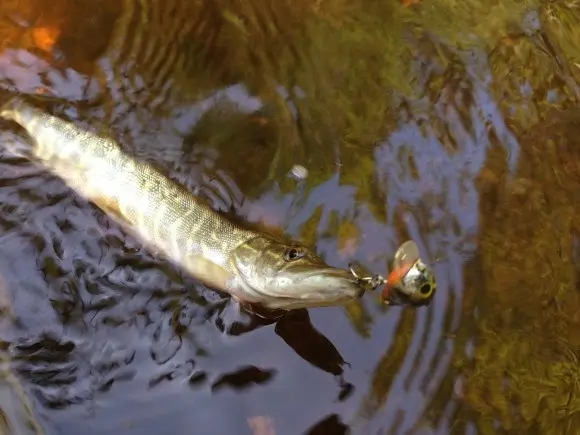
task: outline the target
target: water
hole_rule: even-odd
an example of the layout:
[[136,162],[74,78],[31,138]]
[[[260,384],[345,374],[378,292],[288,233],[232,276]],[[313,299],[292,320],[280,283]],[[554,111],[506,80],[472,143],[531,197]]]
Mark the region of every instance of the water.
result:
[[[101,1],[89,7],[66,0],[53,5],[31,0],[7,3],[0,18],[0,84],[24,92],[49,92],[70,102],[55,108],[55,113],[93,129],[110,133],[133,155],[152,162],[223,209],[233,207],[242,218],[267,223],[314,244],[329,263],[344,266],[353,259],[382,274],[399,243],[412,237],[436,270],[439,291],[428,309],[382,308],[373,294],[344,307],[298,311],[275,323],[252,318],[148,250],[55,177],[7,150],[28,139],[12,124],[3,123],[0,136],[0,256],[3,300],[0,354],[7,381],[0,384],[3,429],[8,433],[37,433],[39,424],[47,434],[192,434],[377,434],[574,433],[580,425],[577,415],[578,306],[577,273],[579,159],[577,137],[578,12],[575,5],[524,6],[498,2],[491,11],[474,2],[447,10],[443,1],[439,15],[419,3],[361,2],[347,9],[338,1],[317,3],[213,2],[204,7],[184,1]],[[306,176],[291,175],[298,166]]]

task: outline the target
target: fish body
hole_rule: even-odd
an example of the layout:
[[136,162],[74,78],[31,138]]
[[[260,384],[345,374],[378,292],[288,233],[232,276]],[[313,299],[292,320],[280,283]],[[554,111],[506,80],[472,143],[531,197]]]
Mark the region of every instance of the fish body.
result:
[[0,116],[16,122],[26,130],[33,140],[28,153],[46,168],[66,182],[76,192],[95,204],[137,236],[146,245],[160,252],[208,287],[228,293],[241,302],[260,305],[265,308],[287,310],[312,307],[340,305],[364,293],[364,286],[347,270],[329,266],[315,253],[300,243],[281,239],[246,228],[228,219],[149,163],[137,160],[123,151],[118,143],[111,138],[93,134],[42,110],[17,96],[0,108]]

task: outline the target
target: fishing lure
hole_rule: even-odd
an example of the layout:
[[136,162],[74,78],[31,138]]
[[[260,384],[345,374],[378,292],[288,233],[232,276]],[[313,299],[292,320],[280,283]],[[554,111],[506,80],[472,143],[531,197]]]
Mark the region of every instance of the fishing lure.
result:
[[351,273],[364,285],[373,290],[382,286],[381,301],[387,305],[404,305],[421,306],[428,305],[435,294],[437,286],[434,272],[420,257],[419,249],[416,243],[412,241],[407,241],[401,245],[395,253],[392,270],[386,279],[379,274],[361,278],[355,271],[352,263],[348,265]]

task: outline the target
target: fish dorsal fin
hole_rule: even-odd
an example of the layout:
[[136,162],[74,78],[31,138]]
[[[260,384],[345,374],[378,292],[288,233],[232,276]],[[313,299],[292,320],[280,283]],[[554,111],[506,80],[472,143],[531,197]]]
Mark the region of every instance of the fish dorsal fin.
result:
[[120,223],[128,223],[125,218],[119,206],[119,204],[116,198],[110,197],[90,197],[88,199],[104,212],[109,215],[113,218],[120,221]]

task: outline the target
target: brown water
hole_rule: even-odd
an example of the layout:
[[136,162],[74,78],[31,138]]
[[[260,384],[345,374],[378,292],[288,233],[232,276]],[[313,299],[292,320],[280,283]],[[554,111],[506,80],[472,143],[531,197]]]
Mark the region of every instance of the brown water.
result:
[[[221,0],[204,4],[175,0],[73,1],[3,1],[0,10],[0,85],[23,92],[48,92],[71,102],[54,112],[111,134],[132,154],[161,165],[169,175],[210,195],[220,209],[232,206],[242,218],[274,225],[315,245],[328,262],[343,266],[355,259],[377,273],[385,271],[397,245],[409,237],[415,239],[437,273],[438,293],[429,308],[382,308],[373,293],[345,307],[299,311],[271,325],[251,318],[215,294],[146,249],[52,175],[0,149],[0,275],[2,279],[2,382],[0,386],[1,423],[6,433],[39,433],[38,424],[48,434],[375,434],[576,433],[580,430],[579,293],[578,281],[580,149],[577,75],[580,64],[577,3],[459,2],[343,2],[339,0],[312,2]],[[5,123],[0,133],[0,144],[27,140],[15,126]],[[288,175],[295,164],[309,170],[305,181]],[[28,400],[37,426],[29,426]]]

